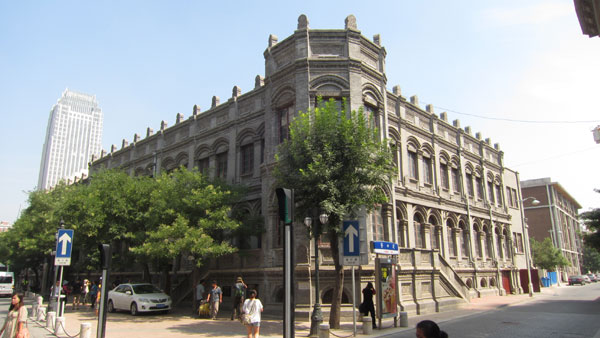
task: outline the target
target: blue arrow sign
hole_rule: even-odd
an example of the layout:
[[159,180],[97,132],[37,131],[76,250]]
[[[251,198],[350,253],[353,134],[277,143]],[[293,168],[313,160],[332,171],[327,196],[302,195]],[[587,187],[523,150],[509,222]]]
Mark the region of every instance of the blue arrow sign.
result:
[[56,247],[55,265],[70,265],[71,259],[72,248],[73,242],[74,230],[68,229],[59,229],[58,233],[58,237]]
[[359,221],[343,221],[344,240],[343,244],[344,252],[344,256],[359,256],[360,254],[359,225]]

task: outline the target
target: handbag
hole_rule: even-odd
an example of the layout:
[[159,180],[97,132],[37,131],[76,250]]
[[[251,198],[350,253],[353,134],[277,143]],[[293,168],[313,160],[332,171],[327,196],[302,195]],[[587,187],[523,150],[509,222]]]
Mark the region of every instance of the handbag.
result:
[[364,314],[364,313],[368,312],[368,310],[366,304],[364,302],[359,305],[359,312]]
[[242,313],[240,317],[240,320],[243,325],[251,325],[251,315],[254,309],[255,301],[254,299],[252,302],[252,304],[250,307],[250,313]]

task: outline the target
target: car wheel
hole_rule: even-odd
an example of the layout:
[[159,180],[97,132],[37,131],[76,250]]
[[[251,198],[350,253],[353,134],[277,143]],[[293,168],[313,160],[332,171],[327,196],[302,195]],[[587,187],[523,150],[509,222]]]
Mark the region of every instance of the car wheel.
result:
[[107,306],[107,311],[111,313],[115,312],[115,310],[114,305],[112,300],[109,300]]
[[138,310],[137,305],[136,303],[132,303],[130,307],[130,311],[131,315],[135,316],[138,315]]

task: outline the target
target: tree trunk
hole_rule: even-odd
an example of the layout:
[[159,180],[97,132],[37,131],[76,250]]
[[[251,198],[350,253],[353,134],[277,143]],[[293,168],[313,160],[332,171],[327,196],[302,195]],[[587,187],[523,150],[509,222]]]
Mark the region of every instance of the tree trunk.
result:
[[152,283],[152,278],[151,276],[149,264],[146,261],[144,264],[143,262],[144,276],[144,281],[148,283]]
[[340,329],[340,321],[344,276],[344,270],[340,263],[339,250],[339,237],[335,230],[328,232],[328,234],[332,256],[334,261],[335,271],[335,284],[332,296],[332,300],[329,320],[329,324],[332,329]]

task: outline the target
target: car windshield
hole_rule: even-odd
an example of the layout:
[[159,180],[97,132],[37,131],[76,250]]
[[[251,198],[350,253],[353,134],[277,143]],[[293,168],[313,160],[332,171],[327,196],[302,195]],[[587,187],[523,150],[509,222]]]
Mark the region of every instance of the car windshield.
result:
[[137,294],[143,294],[158,293],[162,293],[162,291],[153,285],[149,284],[142,284],[140,285],[133,285],[133,289],[136,295]]

